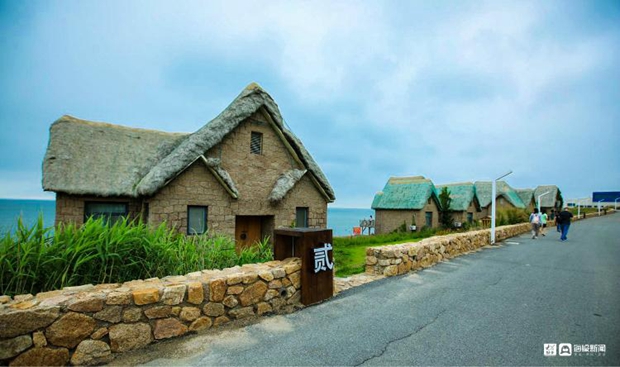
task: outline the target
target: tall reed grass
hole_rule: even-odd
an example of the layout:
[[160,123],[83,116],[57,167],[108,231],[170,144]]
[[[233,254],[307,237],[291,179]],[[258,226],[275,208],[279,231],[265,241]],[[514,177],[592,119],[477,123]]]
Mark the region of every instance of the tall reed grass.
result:
[[0,294],[12,295],[53,290],[75,285],[108,283],[184,274],[205,269],[220,269],[237,265],[270,261],[273,257],[271,246],[267,239],[239,252],[235,251],[234,241],[230,237],[205,235],[187,236],[163,224],[153,228],[141,222],[120,221],[108,226],[101,220],[89,220],[82,226],[69,224],[44,228],[42,216],[37,223],[30,227],[25,226],[20,217],[15,231],[6,233],[0,240]]

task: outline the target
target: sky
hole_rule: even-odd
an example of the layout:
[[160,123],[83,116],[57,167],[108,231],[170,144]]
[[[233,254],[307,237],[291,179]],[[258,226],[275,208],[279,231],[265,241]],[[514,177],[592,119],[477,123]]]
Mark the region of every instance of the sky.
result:
[[76,1],[0,1],[0,151],[0,198],[54,198],[54,194],[42,192],[41,167],[52,123],[66,113],[82,119],[174,132],[193,132],[219,114],[250,82],[257,82],[275,99],[288,126],[303,142],[327,176],[338,198],[330,207],[370,208],[373,198],[391,176],[426,176],[436,184],[494,179],[512,170],[506,181],[515,189],[557,184],[565,198],[589,197],[593,191],[620,191],[620,1],[537,0],[533,1],[230,1]]

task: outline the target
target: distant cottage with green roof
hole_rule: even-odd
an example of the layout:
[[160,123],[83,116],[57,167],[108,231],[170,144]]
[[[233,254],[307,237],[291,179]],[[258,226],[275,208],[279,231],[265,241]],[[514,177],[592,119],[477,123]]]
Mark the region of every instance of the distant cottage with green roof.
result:
[[530,212],[536,207],[536,201],[534,195],[535,190],[533,189],[515,189],[515,191],[519,196],[526,207],[527,211]]
[[389,233],[397,229],[404,224],[408,229],[412,224],[419,228],[426,226],[429,227],[438,227],[439,202],[436,189],[432,181],[421,176],[415,176],[413,177],[391,177],[386,184],[382,191],[377,193],[374,198],[371,208],[375,210],[375,233],[379,234],[384,233]]
[[450,195],[451,201],[449,210],[452,212],[453,221],[461,223],[471,223],[481,217],[482,210],[476,194],[475,184],[469,182],[462,183],[454,183],[436,186],[438,197],[444,187],[448,189]]
[[[496,187],[496,210],[517,208],[518,209],[526,209],[526,206],[513,188],[508,185],[505,181],[498,181]],[[476,194],[482,209],[482,217],[486,217],[491,215],[492,187],[492,181],[477,181],[475,184]]]

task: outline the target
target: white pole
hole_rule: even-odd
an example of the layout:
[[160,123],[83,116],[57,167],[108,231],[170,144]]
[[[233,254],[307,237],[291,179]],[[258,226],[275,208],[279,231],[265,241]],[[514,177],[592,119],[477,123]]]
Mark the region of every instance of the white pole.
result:
[[490,242],[491,244],[495,244],[495,236],[496,208],[496,182],[501,179],[513,173],[511,169],[509,172],[503,175],[496,179],[492,182],[492,196],[491,209],[492,213],[491,218],[491,235]]
[[540,206],[541,197],[550,193],[550,191],[549,191],[547,192],[546,192],[538,196],[538,202],[537,206],[539,214],[541,211],[541,204]]
[[615,199],[614,202],[614,209],[617,210],[617,202],[620,198],[620,197],[619,197]]
[[598,201],[598,216],[602,215],[600,214],[601,210],[601,202],[605,200],[603,199],[602,199]]

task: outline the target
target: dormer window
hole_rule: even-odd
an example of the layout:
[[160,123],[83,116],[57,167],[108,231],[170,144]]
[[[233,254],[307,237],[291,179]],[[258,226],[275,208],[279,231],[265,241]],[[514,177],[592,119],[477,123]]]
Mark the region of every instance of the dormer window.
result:
[[251,132],[251,146],[250,146],[252,155],[253,154],[262,154],[263,136],[263,134],[259,132]]

